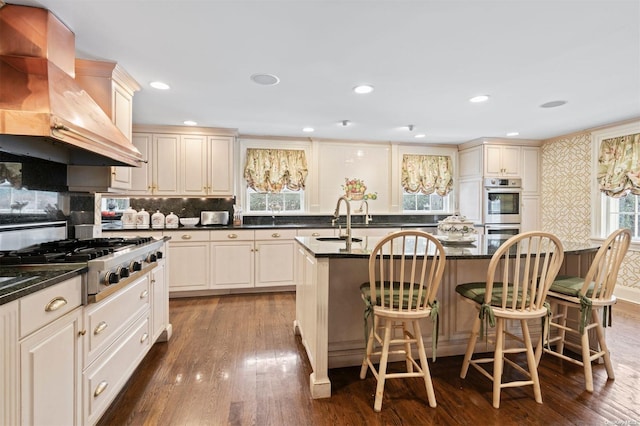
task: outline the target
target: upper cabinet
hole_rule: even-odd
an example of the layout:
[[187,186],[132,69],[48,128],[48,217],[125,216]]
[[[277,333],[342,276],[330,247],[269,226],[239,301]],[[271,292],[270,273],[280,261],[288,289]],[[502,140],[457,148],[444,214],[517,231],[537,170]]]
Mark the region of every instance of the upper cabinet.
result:
[[207,128],[190,128],[163,126],[135,126],[132,143],[139,149],[147,163],[138,170],[133,170],[131,190],[125,192],[138,195],[193,196],[233,196],[233,168],[235,130]]
[[484,177],[520,177],[520,162],[521,148],[517,146],[491,145],[484,145]]
[[[111,119],[118,129],[130,140],[132,139],[132,118],[134,93],[140,90],[140,86],[124,69],[114,62],[76,59],[75,67],[76,81],[96,102]],[[116,167],[68,166],[68,183],[70,190],[81,191],[119,192],[131,189],[133,167]]]

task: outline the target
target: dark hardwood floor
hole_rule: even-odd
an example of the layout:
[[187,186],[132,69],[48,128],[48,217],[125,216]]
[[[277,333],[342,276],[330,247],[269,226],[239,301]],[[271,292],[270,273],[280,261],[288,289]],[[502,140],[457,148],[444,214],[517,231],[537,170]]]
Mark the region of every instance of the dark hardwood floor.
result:
[[[293,334],[295,295],[291,293],[175,299],[170,300],[170,316],[174,332],[170,342],[155,344],[137,371],[100,421],[100,425],[429,425],[571,425],[640,425],[640,320],[614,308],[613,327],[606,329],[617,379],[608,381],[603,365],[594,366],[594,393],[585,392],[581,368],[548,355],[543,357],[539,368],[544,404],[535,404],[531,387],[503,389],[500,409],[493,409],[491,383],[472,368],[465,380],[458,378],[462,357],[440,357],[430,365],[438,406],[432,409],[427,405],[426,392],[420,379],[387,380],[381,414],[372,411],[376,383],[370,372],[365,380],[360,380],[358,367],[330,370],[334,393],[330,399],[311,400],[308,384],[310,368],[299,338]],[[404,364],[396,363],[393,368],[402,368]]]

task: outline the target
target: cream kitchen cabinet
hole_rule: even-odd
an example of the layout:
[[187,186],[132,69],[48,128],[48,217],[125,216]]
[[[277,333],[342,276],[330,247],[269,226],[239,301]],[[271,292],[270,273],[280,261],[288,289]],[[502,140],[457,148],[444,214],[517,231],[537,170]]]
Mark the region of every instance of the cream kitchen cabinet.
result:
[[233,167],[233,144],[234,138],[229,136],[181,135],[181,157],[180,161],[181,179],[181,194],[189,196],[213,195],[220,196],[233,196]]
[[280,229],[276,230],[255,230],[255,287],[267,287],[295,285],[295,242],[296,230],[289,230]]
[[168,244],[168,271],[169,291],[172,292],[198,290],[205,290],[209,288],[210,276],[210,253],[209,232],[205,231],[198,231],[194,230],[190,231],[179,230],[171,231],[165,230],[163,235],[172,237]]
[[202,196],[230,196],[234,195],[233,184],[233,175],[235,131],[227,129],[199,128],[191,128],[168,126],[135,126],[132,141],[148,162],[138,169],[132,170],[132,181],[131,190],[127,192],[133,195]]
[[132,182],[131,189],[126,193],[141,195],[179,195],[179,176],[178,172],[179,166],[180,140],[179,135],[167,134],[133,133],[132,142],[141,153],[145,162],[138,168],[132,169]]
[[19,323],[20,337],[20,424],[46,424],[75,425],[82,424],[81,386],[83,323],[81,301],[81,277],[78,276],[19,299],[20,325]]
[[254,231],[244,230],[223,230],[218,231],[211,231],[211,289],[249,288],[254,286],[254,269],[255,265],[254,258]]
[[151,318],[152,342],[159,341],[167,341],[171,336],[171,327],[169,323],[169,316],[168,291],[166,275],[166,260],[163,258],[158,259],[158,264],[150,273],[150,284],[152,305]]
[[[88,93],[111,119],[116,126],[128,139],[132,141],[132,118],[134,93],[140,90],[140,86],[121,66],[114,62],[80,59],[76,59],[75,68],[76,73],[75,79]],[[125,192],[131,189],[132,181],[132,172],[135,168],[114,166],[110,167],[68,166],[68,184],[71,191]]]
[[497,145],[484,145],[484,152],[485,157],[484,162],[484,177],[520,177],[520,161],[521,149],[519,146]]
[[19,424],[19,411],[20,407],[19,390],[19,347],[18,343],[19,301],[16,300],[0,306],[0,354],[2,373],[0,377],[0,424],[7,425]]

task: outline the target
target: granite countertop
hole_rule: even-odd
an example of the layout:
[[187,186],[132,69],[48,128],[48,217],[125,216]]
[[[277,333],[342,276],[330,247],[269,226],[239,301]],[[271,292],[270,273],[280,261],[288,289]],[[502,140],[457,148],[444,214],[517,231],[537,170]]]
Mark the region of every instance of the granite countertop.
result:
[[[69,263],[65,264],[25,265],[0,266],[0,305],[5,304],[18,299],[86,272],[88,269],[86,263]],[[84,291],[79,288],[78,291]]]
[[[139,231],[201,231],[224,230],[243,230],[266,229],[338,229],[338,225],[311,223],[306,224],[302,223],[291,223],[287,224],[247,224],[239,226],[229,225],[213,225],[203,226],[199,225],[193,226],[181,226],[178,228],[165,228],[127,229],[120,227],[103,227],[101,231],[110,232],[128,231],[126,232]],[[352,228],[364,229],[373,228],[436,228],[438,224],[420,223],[371,223],[367,225],[363,224],[352,224]],[[342,223],[340,228],[344,229],[344,223]]]
[[[346,241],[321,241],[313,237],[296,237],[297,241],[311,254],[318,258],[368,258],[373,248],[384,237],[364,237],[355,239],[349,250],[346,246]],[[477,235],[477,239],[473,243],[444,245],[446,257],[452,259],[490,259],[499,246],[512,235],[505,235],[491,234],[489,235]],[[565,254],[572,254],[591,251],[597,251],[600,245],[562,241],[565,249]]]

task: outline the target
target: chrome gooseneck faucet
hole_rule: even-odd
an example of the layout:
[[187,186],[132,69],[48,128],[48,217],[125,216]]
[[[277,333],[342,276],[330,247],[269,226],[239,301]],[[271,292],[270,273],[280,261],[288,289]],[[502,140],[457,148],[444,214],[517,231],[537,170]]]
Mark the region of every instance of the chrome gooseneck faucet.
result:
[[333,223],[334,222],[339,219],[340,213],[340,206],[342,201],[344,201],[346,208],[346,228],[347,234],[346,236],[347,238],[346,242],[348,249],[351,245],[352,240],[351,233],[351,214],[350,201],[346,196],[342,196],[338,199],[334,215]]

